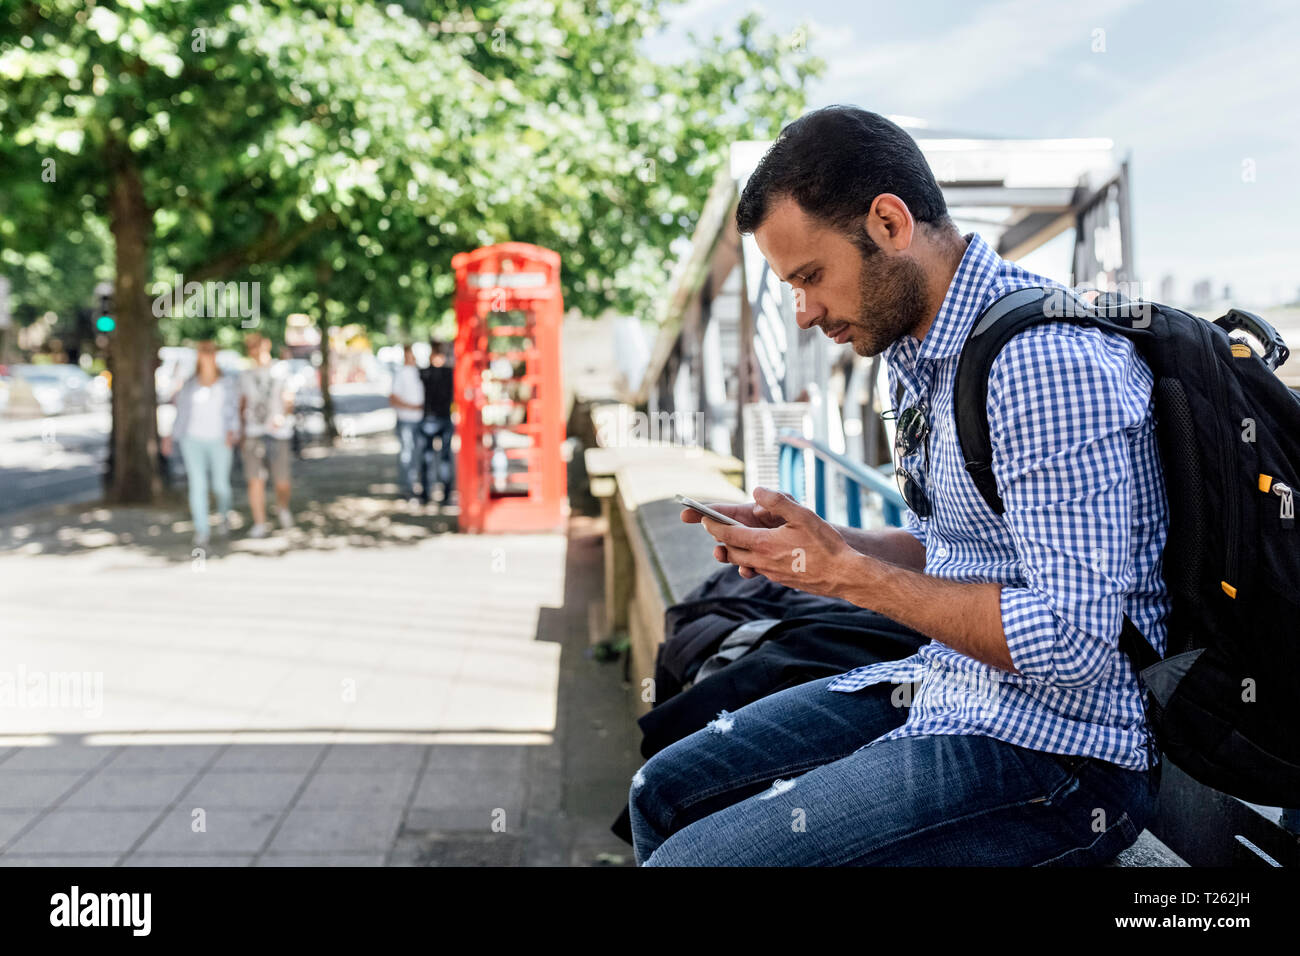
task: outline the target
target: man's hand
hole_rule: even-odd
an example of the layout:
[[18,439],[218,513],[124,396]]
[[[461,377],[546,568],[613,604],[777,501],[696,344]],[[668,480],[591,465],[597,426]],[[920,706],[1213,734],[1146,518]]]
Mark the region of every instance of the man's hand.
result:
[[[712,509],[734,519],[751,528],[775,528],[785,524],[785,519],[757,504],[743,503],[745,504],[709,504]],[[680,517],[685,523],[700,523],[705,516],[691,508],[685,506]]]
[[719,506],[716,510],[747,524],[744,528],[729,526],[705,516],[694,518],[720,542],[714,553],[716,560],[736,564],[742,577],[749,578],[760,574],[775,582],[809,593],[838,598],[849,577],[849,564],[852,559],[861,560],[863,556],[851,548],[833,526],[786,495],[757,487],[754,493],[756,505]]
[[166,436],[161,439],[161,450],[164,457],[171,457],[173,448],[173,444],[171,436]]
[[[713,509],[752,528],[777,528],[785,523],[785,519],[757,504],[709,504]],[[687,523],[700,523],[705,516],[691,508],[684,508],[680,518]],[[720,545],[715,549],[714,556],[721,562],[726,563],[726,549]],[[752,577],[756,574],[752,568],[741,566],[737,569],[743,577]]]

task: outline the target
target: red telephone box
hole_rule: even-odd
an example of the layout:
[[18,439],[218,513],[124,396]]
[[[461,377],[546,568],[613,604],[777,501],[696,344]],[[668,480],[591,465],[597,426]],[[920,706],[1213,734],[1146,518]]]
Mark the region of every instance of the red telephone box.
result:
[[561,352],[562,299],[559,282],[560,258],[556,252],[529,244],[509,242],[454,255],[451,263],[456,275],[455,305],[457,324],[454,388],[460,412],[457,474],[460,508],[459,526],[462,532],[563,531],[567,513],[567,477],[562,452],[564,433]]

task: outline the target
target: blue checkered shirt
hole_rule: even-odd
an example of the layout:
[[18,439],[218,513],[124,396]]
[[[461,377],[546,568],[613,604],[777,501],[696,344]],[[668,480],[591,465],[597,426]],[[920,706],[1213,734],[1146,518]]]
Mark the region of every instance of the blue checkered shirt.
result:
[[925,400],[930,410],[928,466],[921,447],[902,463],[925,487],[933,515],[923,521],[906,510],[905,527],[925,546],[927,575],[954,580],[1001,582],[1001,622],[1017,675],[992,667],[934,640],[909,658],[859,667],[833,679],[828,689],[848,693],[886,680],[898,685],[894,700],[909,707],[905,724],[871,742],[933,734],[979,734],[1038,751],[1089,756],[1141,771],[1152,765],[1142,688],[1118,641],[1124,612],[1163,655],[1170,601],[1160,570],[1169,519],[1153,423],[1152,374],[1129,341],[1115,334],[1059,322],[1035,326],[1010,339],[991,367],[988,396],[993,471],[1006,513],[999,517],[987,506],[964,467],[953,415],[953,386],[960,351],[976,317],[995,299],[1025,285],[1061,286],[1001,259],[977,233],[973,235],[934,322],[922,341],[906,334],[885,350],[892,395],[906,389],[900,408]]

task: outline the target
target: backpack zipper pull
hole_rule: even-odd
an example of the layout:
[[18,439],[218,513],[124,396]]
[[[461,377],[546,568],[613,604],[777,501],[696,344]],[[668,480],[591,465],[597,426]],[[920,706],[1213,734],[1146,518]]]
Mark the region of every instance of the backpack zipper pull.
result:
[[1293,490],[1283,482],[1273,482],[1272,490],[1281,497],[1280,513],[1281,525],[1284,530],[1292,530],[1295,526]]

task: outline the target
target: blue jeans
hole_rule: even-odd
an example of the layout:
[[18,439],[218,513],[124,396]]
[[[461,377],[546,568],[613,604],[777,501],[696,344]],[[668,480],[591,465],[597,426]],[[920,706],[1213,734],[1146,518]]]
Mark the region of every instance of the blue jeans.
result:
[[636,863],[653,866],[900,866],[1080,866],[1104,864],[1134,843],[1152,815],[1159,773],[1129,770],[1101,760],[1041,753],[980,735],[931,735],[867,744],[905,721],[906,711],[890,702],[896,685],[886,682],[852,693],[826,691],[831,676],[780,691],[727,715],[654,755],[634,777],[628,797]]
[[[422,496],[426,502],[432,497],[431,471],[434,475],[434,480],[442,485],[444,492],[444,502],[448,499],[454,486],[454,468],[452,454],[452,438],[454,434],[454,426],[451,417],[430,417],[424,419],[420,424],[424,439],[420,465],[420,472],[422,488]],[[435,449],[435,439],[440,439],[440,447]]]
[[209,524],[208,503],[209,488],[215,493],[217,515],[223,517],[229,512],[231,500],[231,472],[232,450],[223,439],[207,440],[186,437],[179,440],[178,444],[187,475],[189,504],[196,532],[205,533]]
[[404,498],[413,497],[419,453],[418,448],[418,435],[421,421],[403,421],[399,419],[396,426],[396,431],[400,444],[398,455],[398,475],[399,495]]

